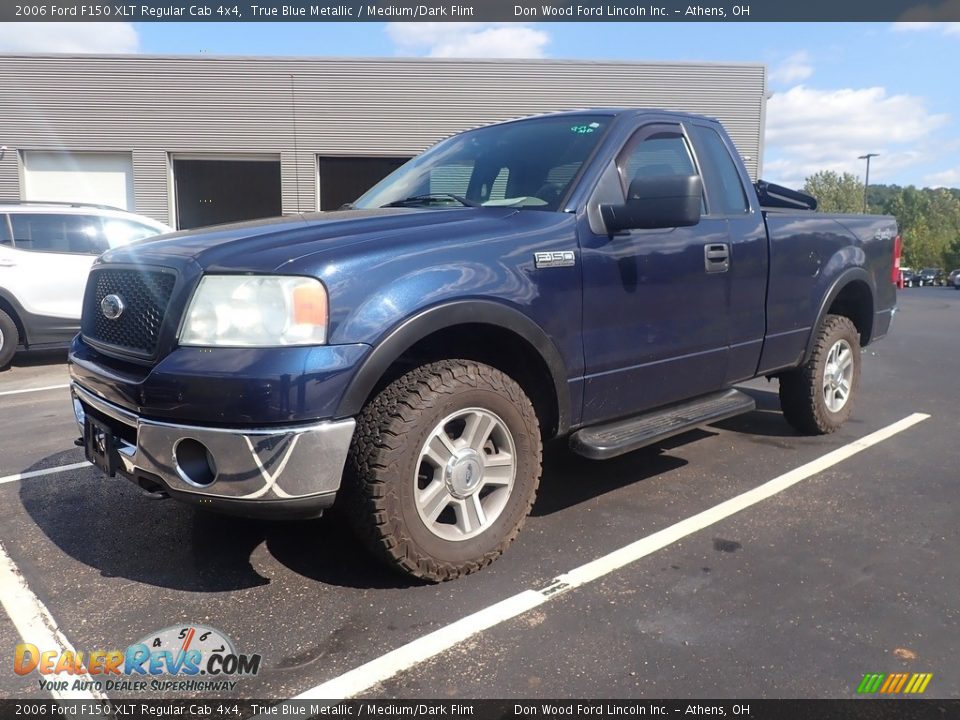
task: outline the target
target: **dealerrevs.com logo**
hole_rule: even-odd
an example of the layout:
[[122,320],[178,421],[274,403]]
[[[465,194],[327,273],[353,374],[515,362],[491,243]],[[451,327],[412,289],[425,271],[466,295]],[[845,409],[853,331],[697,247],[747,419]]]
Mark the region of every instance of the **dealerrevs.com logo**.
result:
[[260,668],[261,654],[239,654],[232,640],[225,634],[214,628],[202,625],[170,626],[150,634],[123,650],[59,651],[41,649],[30,643],[18,644],[15,649],[14,670],[19,675],[40,674],[39,688],[51,691],[84,690],[146,692],[151,691],[229,691],[234,689],[238,681],[231,678],[256,675]]

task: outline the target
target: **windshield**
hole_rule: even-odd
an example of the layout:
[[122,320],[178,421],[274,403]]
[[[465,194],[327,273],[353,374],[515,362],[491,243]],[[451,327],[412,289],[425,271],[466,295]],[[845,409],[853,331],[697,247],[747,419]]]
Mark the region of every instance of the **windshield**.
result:
[[519,207],[555,211],[572,183],[573,179],[596,145],[613,118],[608,115],[585,114],[544,117],[486,127],[460,134],[439,143],[393,172],[354,203],[354,207],[366,209],[393,206],[461,207],[478,205]]

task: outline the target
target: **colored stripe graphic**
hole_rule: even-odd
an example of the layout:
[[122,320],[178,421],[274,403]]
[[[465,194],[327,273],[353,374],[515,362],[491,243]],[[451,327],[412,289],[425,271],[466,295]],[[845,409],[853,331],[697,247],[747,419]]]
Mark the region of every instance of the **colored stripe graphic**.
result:
[[932,673],[895,673],[891,674],[865,673],[855,692],[861,694],[872,694],[876,693],[885,694],[922,694],[933,677]]
[[864,677],[859,686],[857,692],[863,694],[869,694],[876,693],[879,689],[885,677],[885,674],[867,673]]

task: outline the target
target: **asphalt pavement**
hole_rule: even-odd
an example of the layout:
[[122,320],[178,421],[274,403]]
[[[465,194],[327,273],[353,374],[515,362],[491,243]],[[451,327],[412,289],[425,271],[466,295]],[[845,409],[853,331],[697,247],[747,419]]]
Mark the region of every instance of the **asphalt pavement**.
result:
[[[351,687],[340,679],[361,677],[361,697],[563,698],[580,697],[852,698],[865,673],[933,672],[925,697],[960,697],[958,598],[960,439],[960,292],[938,288],[903,290],[891,335],[865,350],[861,391],[852,420],[831,437],[798,437],[778,412],[776,384],[761,380],[746,384],[759,409],[609,462],[577,458],[560,444],[548,449],[538,502],[519,538],[501,559],[478,574],[441,586],[413,582],[370,561],[335,515],[304,522],[263,522],[219,516],[170,501],[151,500],[123,479],[106,479],[89,466],[56,470],[84,462],[70,405],[63,353],[22,354],[0,380],[0,542],[24,597],[46,609],[54,629],[76,650],[120,649],[170,626],[209,626],[232,638],[239,651],[263,656],[259,674],[239,679],[234,696],[282,699],[312,690]],[[0,697],[50,697],[35,672],[21,677],[11,670],[14,647],[31,624],[12,600],[0,623]],[[800,480],[734,512],[717,511],[722,502],[755,491],[811,462]],[[918,412],[930,416],[862,448],[857,442]],[[594,560],[607,569],[580,585],[568,573]],[[635,544],[677,526],[674,540]],[[710,519],[701,527],[690,526],[695,516]]]

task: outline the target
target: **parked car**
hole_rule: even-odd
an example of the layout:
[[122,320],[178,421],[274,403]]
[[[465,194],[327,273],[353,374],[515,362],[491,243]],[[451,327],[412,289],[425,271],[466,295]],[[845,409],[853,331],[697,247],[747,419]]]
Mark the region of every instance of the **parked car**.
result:
[[949,274],[947,281],[947,285],[960,289],[960,268],[952,270]]
[[910,288],[920,284],[919,273],[908,268],[903,268],[901,271],[901,286]]
[[477,571],[495,560],[517,535],[538,493],[543,441],[565,437],[573,451],[591,459],[606,459],[754,408],[754,399],[731,386],[757,376],[776,377],[785,418],[804,434],[833,433],[849,418],[859,387],[861,348],[886,335],[892,319],[901,244],[894,217],[814,213],[815,199],[767,184],[753,185],[729,137],[717,121],[689,114],[619,109],[557,113],[491,125],[448,138],[392,173],[345,210],[195,231],[105,253],[90,271],[81,329],[69,352],[74,410],[88,459],[109,476],[120,474],[150,493],[241,515],[314,518],[336,501],[371,552],[399,570],[435,582]]
[[141,239],[173,231],[170,227],[149,218],[113,208],[87,204],[42,202],[0,202],[0,369],[7,365],[18,348],[35,348],[65,347],[78,331],[84,290],[89,270],[95,258],[106,250]]
[[944,285],[944,274],[941,268],[928,267],[919,271],[918,276],[920,286],[929,285]]

